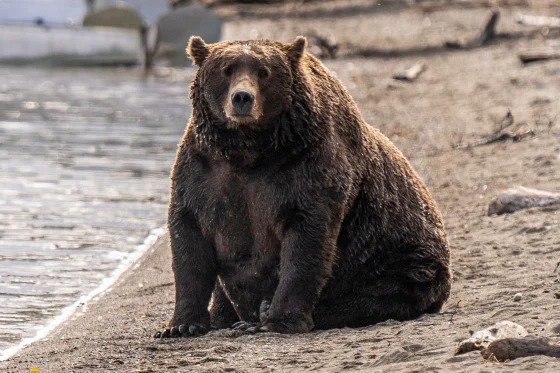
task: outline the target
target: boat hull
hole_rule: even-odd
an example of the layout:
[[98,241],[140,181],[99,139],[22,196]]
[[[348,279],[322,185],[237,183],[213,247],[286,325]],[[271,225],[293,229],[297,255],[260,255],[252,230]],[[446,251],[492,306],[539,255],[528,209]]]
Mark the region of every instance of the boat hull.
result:
[[30,25],[0,25],[0,63],[46,63],[60,65],[131,65],[142,64],[144,56],[140,33],[134,30],[121,29],[106,27],[78,28],[64,27],[59,28]]

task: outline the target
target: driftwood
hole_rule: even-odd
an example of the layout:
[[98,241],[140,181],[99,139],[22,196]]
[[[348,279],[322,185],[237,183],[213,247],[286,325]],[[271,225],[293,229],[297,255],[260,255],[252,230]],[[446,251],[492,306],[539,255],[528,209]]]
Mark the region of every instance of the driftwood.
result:
[[523,209],[535,207],[544,207],[556,205],[560,205],[560,193],[553,193],[535,189],[520,186],[508,189],[502,192],[494,199],[491,202],[488,209],[488,215],[499,215],[507,213],[511,213]]
[[397,80],[412,82],[416,80],[426,69],[426,65],[422,62],[418,62],[411,67],[406,70],[401,72],[394,75],[393,78]]
[[508,321],[501,321],[488,328],[475,332],[471,332],[471,337],[461,342],[455,351],[455,355],[466,353],[471,351],[480,350],[483,358],[502,362],[521,357],[540,355],[555,357],[560,359],[560,345],[547,338],[540,338],[529,336],[526,330],[521,325]]
[[448,1],[435,0],[431,1],[427,0],[415,0],[413,6],[418,6],[421,10],[426,12],[439,11],[451,8],[454,9],[460,8],[467,9],[485,7],[489,7],[493,8],[499,6],[527,6],[528,4],[527,0],[457,0],[452,2]]
[[483,139],[470,143],[462,143],[455,145],[455,148],[460,149],[468,149],[473,147],[487,145],[506,141],[510,140],[514,142],[518,142],[526,138],[535,136],[535,132],[531,128],[523,127],[517,129],[513,131],[505,131],[515,123],[512,113],[508,110],[507,114],[501,121],[497,130]]
[[557,17],[543,16],[527,15],[519,13],[515,17],[516,22],[519,24],[530,26],[546,27],[551,28],[560,28],[560,18]]
[[518,338],[527,336],[527,331],[521,325],[508,321],[501,321],[485,329],[475,332],[471,332],[471,337],[461,342],[456,348],[455,355],[465,353],[476,350],[483,350],[487,348],[490,343],[498,339],[509,338]]
[[307,32],[307,34],[311,40],[311,46],[313,54],[314,54],[321,58],[328,58],[335,59],[337,55],[339,49],[339,45],[334,36],[327,36],[321,35],[313,31]]
[[551,357],[560,358],[560,345],[559,345],[549,338],[525,337],[526,338],[511,338],[499,339],[492,342],[481,352],[483,358],[503,362],[517,358],[538,355],[550,356]]
[[492,10],[485,24],[485,26],[476,38],[472,40],[468,41],[449,41],[445,43],[446,48],[459,49],[471,49],[480,47],[486,44],[495,37],[495,29],[500,15],[500,11]]
[[528,49],[530,50],[523,51],[518,54],[519,59],[525,64],[533,62],[554,59],[560,59],[560,47],[553,48],[555,47],[541,47],[543,48]]
[[518,142],[526,138],[535,136],[535,132],[531,129],[521,129],[513,133],[506,132],[502,132],[496,135],[491,136],[488,138],[468,145],[467,147],[471,147],[491,144],[511,140],[514,142]]

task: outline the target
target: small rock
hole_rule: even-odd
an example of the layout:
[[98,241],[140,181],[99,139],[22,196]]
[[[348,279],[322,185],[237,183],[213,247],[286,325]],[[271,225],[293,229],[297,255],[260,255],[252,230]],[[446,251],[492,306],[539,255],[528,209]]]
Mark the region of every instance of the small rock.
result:
[[522,294],[520,293],[516,293],[513,298],[514,301],[517,302],[521,300],[522,298]]

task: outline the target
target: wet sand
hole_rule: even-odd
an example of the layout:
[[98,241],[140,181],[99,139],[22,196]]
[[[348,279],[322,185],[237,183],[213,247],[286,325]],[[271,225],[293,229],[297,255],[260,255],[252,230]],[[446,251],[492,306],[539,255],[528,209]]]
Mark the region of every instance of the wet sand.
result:
[[[366,371],[371,372],[451,372],[525,372],[560,371],[560,360],[539,355],[502,363],[482,360],[478,352],[452,356],[457,343],[469,336],[469,330],[479,330],[504,319],[522,324],[531,335],[560,339],[560,287],[554,269],[560,257],[560,210],[556,207],[530,209],[503,216],[486,216],[488,204],[500,190],[517,184],[560,193],[560,125],[557,119],[560,109],[560,65],[555,60],[523,66],[516,57],[518,50],[547,43],[540,32],[515,25],[512,14],[521,9],[504,8],[498,30],[505,34],[485,48],[464,51],[430,50],[430,53],[411,52],[413,46],[436,46],[451,38],[460,38],[475,34],[487,14],[488,8],[454,9],[425,13],[411,7],[405,10],[329,16],[326,10],[303,22],[284,17],[239,19],[233,16],[226,26],[226,37],[242,38],[256,34],[289,40],[308,25],[335,33],[342,46],[340,59],[325,62],[335,71],[349,89],[369,123],[381,129],[402,149],[427,183],[443,212],[451,245],[455,277],[451,297],[441,313],[402,323],[391,321],[360,329],[339,329],[292,336],[274,334],[238,335],[230,331],[216,331],[199,338],[161,341],[150,338],[172,315],[174,291],[167,240],[161,239],[115,287],[43,341],[34,344],[0,366],[4,372],[21,372],[37,366],[43,372],[75,371],[176,372]],[[517,126],[529,125],[537,135],[520,142],[506,142],[463,149],[453,145],[477,141],[493,132],[509,108]],[[393,81],[390,76],[422,59],[429,66],[426,71],[414,84]],[[394,56],[356,58],[357,51],[375,47],[400,51]],[[521,300],[513,300],[516,293],[521,293]]]

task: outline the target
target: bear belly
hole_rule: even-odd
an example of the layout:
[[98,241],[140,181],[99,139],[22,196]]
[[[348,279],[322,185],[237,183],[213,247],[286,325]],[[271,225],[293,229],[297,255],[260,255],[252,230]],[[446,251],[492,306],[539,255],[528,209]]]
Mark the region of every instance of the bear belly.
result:
[[243,260],[235,262],[231,261],[220,262],[220,266],[218,278],[218,283],[222,288],[227,296],[240,319],[246,321],[259,322],[259,310],[260,304],[264,301],[270,302],[278,284],[279,264],[279,260],[263,260],[255,256],[251,256]]
[[229,180],[218,189],[220,192],[210,198],[217,201],[213,207],[204,213],[209,216],[201,220],[211,223],[206,226],[206,234],[214,246],[218,270],[218,282],[231,302],[236,312],[242,320],[258,321],[258,312],[260,304],[264,300],[270,301],[278,284],[278,276],[280,264],[280,243],[276,237],[269,217],[264,217],[262,209],[251,210],[251,206],[259,206],[259,204],[247,197],[248,193],[245,182]]

